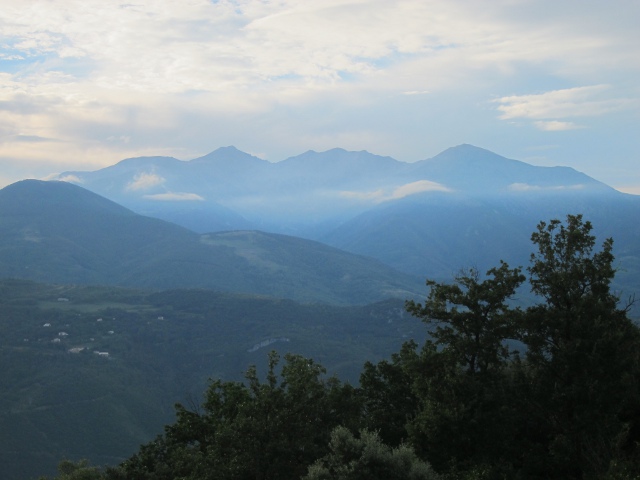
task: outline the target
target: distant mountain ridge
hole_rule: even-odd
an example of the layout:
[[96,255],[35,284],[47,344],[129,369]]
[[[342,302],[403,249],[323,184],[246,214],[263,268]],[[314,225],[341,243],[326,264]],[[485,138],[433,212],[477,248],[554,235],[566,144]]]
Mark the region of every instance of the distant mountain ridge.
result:
[[323,152],[309,151],[273,164],[231,147],[220,148],[209,154],[189,161],[181,161],[171,157],[144,157],[127,159],[109,167],[91,172],[65,172],[56,178],[75,183],[125,206],[139,213],[169,220],[200,232],[258,228],[264,230],[319,239],[331,228],[374,207],[428,192],[441,191],[458,194],[489,194],[550,189],[571,189],[592,192],[614,192],[612,188],[570,168],[535,167],[516,160],[510,160],[483,149],[466,144],[448,149],[433,158],[413,163],[406,163],[364,151],[352,152],[337,148]]
[[501,258],[515,265],[527,265],[531,247],[530,236],[539,221],[580,213],[593,223],[599,238],[613,237],[616,245],[614,252],[621,260],[620,277],[624,291],[640,292],[640,227],[629,219],[640,218],[640,197],[619,192],[603,183],[569,167],[541,167],[506,158],[484,149],[464,144],[446,150],[432,158],[410,164],[364,151],[356,152],[334,149],[323,152],[309,151],[276,163],[270,163],[230,147],[225,147],[192,161],[140,159],[131,159],[96,172],[67,172],[63,177],[75,178],[80,185],[143,214],[167,219],[199,232],[255,229],[313,239],[347,251],[372,257],[409,274],[444,279],[473,264],[483,269],[493,267]]

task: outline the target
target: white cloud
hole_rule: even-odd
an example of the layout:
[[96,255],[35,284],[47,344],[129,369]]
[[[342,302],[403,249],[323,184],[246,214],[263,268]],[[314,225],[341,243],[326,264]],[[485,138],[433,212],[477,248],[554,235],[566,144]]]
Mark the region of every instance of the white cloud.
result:
[[450,192],[450,189],[436,182],[425,180],[421,180],[396,187],[392,189],[381,189],[367,192],[347,191],[339,192],[340,196],[360,201],[377,203],[404,198],[413,195],[429,191]]
[[156,174],[152,173],[141,173],[135,175],[132,181],[127,184],[126,190],[130,191],[147,190],[154,187],[161,185],[166,181],[166,179]]
[[638,185],[628,185],[618,186],[614,187],[619,191],[625,193],[636,195],[640,195],[640,184],[636,184]]
[[610,85],[596,85],[549,91],[538,94],[505,96],[492,101],[499,104],[497,108],[501,113],[500,118],[504,120],[522,119],[533,120],[533,124],[538,130],[556,132],[582,129],[587,127],[568,119],[602,116],[625,110],[637,109],[640,105],[640,100],[636,98],[620,98],[615,96],[615,92]]
[[361,201],[365,201],[381,202],[387,196],[384,189],[380,189],[378,190],[365,192],[353,191],[343,191],[339,192],[339,196],[346,198]]
[[57,178],[57,180],[65,182],[80,184],[84,183],[83,182],[79,177],[75,175],[69,174],[70,175],[61,176]]
[[144,195],[143,197],[150,200],[165,201],[203,201],[204,198],[197,194],[193,193],[171,192],[159,194]]
[[618,110],[638,106],[637,99],[609,98],[603,95],[610,89],[610,85],[595,85],[591,86],[581,87],[551,91],[540,94],[506,96],[493,101],[500,105],[496,108],[502,113],[500,119],[524,118],[529,119],[541,119],[596,116]]
[[436,182],[425,180],[418,181],[403,185],[394,190],[389,199],[398,199],[420,193],[429,191],[450,192],[451,190],[444,186]]
[[584,127],[571,122],[553,120],[551,121],[535,121],[534,124],[538,129],[545,131],[559,131],[574,130],[584,128]]
[[508,186],[508,190],[518,192],[536,191],[553,190],[577,190],[584,189],[584,185],[580,184],[570,185],[550,186],[546,186],[532,185],[524,183],[515,183]]

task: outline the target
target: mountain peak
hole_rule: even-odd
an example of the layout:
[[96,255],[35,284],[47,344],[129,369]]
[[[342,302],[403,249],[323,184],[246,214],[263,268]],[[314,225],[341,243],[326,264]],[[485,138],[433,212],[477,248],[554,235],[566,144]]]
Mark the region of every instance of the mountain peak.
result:
[[265,160],[260,159],[260,158],[242,151],[233,146],[227,146],[225,147],[221,147],[206,155],[191,160],[191,162],[197,163],[210,162],[246,161],[254,161],[265,162]]
[[135,215],[133,212],[114,202],[76,185],[62,181],[23,180],[10,185],[0,190],[0,210],[5,210],[17,214],[35,213],[59,210],[72,211],[89,210],[121,215]]
[[486,149],[469,144],[462,144],[448,148],[429,160],[456,161],[474,162],[481,161],[506,161],[523,163],[516,160],[511,160]]

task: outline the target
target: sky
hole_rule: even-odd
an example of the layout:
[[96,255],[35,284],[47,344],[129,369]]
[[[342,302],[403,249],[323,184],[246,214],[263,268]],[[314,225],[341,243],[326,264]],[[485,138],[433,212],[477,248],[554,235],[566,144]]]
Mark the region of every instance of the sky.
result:
[[0,187],[24,178],[44,178],[63,171],[100,169],[130,156],[165,155],[188,160],[229,145],[273,162],[311,150],[325,151],[336,147],[388,156],[407,163],[429,158],[450,147],[466,143],[539,166],[567,165],[628,193],[640,194],[640,2],[636,0],[306,0],[209,0],[133,0],[129,3],[105,0],[0,0]]

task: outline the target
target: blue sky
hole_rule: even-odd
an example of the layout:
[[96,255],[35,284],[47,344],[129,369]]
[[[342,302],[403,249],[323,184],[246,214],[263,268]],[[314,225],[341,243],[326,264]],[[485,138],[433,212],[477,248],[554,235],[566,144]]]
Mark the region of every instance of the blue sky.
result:
[[273,162],[310,150],[324,151],[335,147],[367,151],[409,162],[428,158],[451,146],[467,142],[534,165],[568,165],[624,191],[640,194],[640,1],[542,0],[379,0],[265,1],[144,0],[127,3],[100,0],[0,1],[0,186],[25,178],[41,178],[67,170],[94,170],[137,155],[168,155],[188,160],[229,144]]

